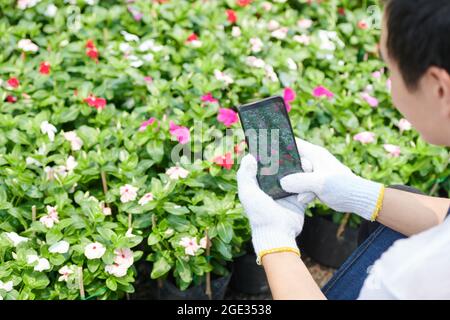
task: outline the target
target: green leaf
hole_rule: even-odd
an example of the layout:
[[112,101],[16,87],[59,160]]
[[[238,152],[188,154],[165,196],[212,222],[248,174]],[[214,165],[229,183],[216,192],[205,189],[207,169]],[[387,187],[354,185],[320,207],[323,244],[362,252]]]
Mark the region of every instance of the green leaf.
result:
[[117,290],[117,283],[115,279],[111,277],[109,277],[106,281],[106,285],[110,290],[115,291]]
[[151,140],[147,143],[146,148],[147,152],[150,157],[157,163],[161,162],[164,156],[164,145],[162,141],[158,140]]
[[147,242],[149,246],[150,244],[150,246],[155,244],[159,242],[160,240],[158,236],[156,234],[152,233],[148,236]]
[[167,273],[171,268],[171,266],[164,256],[160,256],[155,262],[151,273],[151,277],[152,279],[156,279],[161,277]]
[[189,209],[184,206],[176,205],[175,203],[167,202],[165,203],[164,204],[163,209],[167,212],[168,212],[174,215],[184,215],[190,212]]
[[217,231],[219,236],[225,243],[229,243],[232,240],[233,236],[233,230],[232,225],[231,225],[227,222],[222,221],[217,224]]

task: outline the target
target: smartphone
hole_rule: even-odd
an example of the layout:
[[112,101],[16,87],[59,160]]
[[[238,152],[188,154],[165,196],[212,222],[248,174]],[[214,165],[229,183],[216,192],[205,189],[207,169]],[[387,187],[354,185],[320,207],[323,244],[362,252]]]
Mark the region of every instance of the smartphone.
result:
[[256,158],[258,165],[257,179],[261,189],[270,196],[275,199],[279,199],[292,195],[281,188],[280,179],[287,175],[300,172],[303,172],[301,162],[292,128],[285,104],[284,99],[278,96],[274,96],[263,100],[243,105],[238,108],[238,113],[244,132],[249,152]]

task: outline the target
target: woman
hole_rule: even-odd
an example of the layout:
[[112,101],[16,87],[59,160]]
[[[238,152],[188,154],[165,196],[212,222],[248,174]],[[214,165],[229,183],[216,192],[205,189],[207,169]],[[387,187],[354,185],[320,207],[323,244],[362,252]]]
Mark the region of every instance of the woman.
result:
[[[450,200],[425,196],[392,188],[386,188],[381,184],[358,177],[325,149],[298,139],[298,149],[306,172],[283,177],[280,182],[283,189],[299,195],[275,201],[260,189],[256,179],[257,163],[250,154],[243,158],[237,175],[239,196],[251,224],[253,244],[259,261],[264,267],[274,299],[450,299],[450,219],[445,219],[450,209]],[[450,2],[446,0],[390,0],[386,2],[380,47],[381,53],[391,73],[393,103],[429,143],[450,146],[450,31]],[[295,239],[302,229],[305,209],[314,196],[336,211],[354,213],[369,221],[376,221],[382,225],[365,241],[341,268],[322,292],[316,284],[300,258]]]

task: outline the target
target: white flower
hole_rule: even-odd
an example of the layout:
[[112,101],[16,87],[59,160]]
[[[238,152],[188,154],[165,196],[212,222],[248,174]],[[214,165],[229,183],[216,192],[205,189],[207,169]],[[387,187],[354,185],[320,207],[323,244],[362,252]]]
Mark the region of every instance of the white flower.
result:
[[302,29],[307,29],[311,27],[313,22],[311,21],[313,20],[307,19],[300,19],[297,23],[298,27]]
[[58,9],[54,4],[49,4],[47,7],[45,12],[44,15],[48,17],[55,17],[56,14]]
[[113,252],[115,253],[114,263],[125,267],[128,268],[134,263],[133,251],[128,248],[120,248],[122,249],[117,249]]
[[0,289],[2,289],[6,291],[6,292],[10,292],[13,288],[13,282],[11,281],[5,282],[5,283],[0,280]]
[[189,45],[193,46],[193,47],[197,48],[202,46],[202,42],[199,40],[191,40],[193,41],[189,41]]
[[36,266],[34,266],[34,270],[40,272],[47,270],[49,270],[51,267],[49,261],[45,258],[39,258]]
[[26,159],[26,163],[27,165],[31,165],[42,166],[42,164],[38,161],[35,159],[31,157],[27,157]]
[[80,150],[83,145],[83,141],[78,137],[76,132],[74,131],[69,131],[63,133],[64,138],[71,143],[71,148],[73,151],[77,151]]
[[67,266],[63,266],[63,267],[58,270],[60,271],[58,271],[61,275],[58,279],[58,281],[68,281],[70,275],[74,274],[74,272],[73,268]]
[[49,252],[52,253],[58,253],[63,254],[68,252],[69,248],[69,243],[66,241],[63,240],[56,243],[49,247]]
[[257,58],[253,56],[249,56],[248,58],[247,56],[246,63],[250,66],[256,68],[264,68],[265,64],[264,60]]
[[274,31],[274,30],[279,28],[280,25],[278,21],[274,20],[270,20],[268,24],[268,27],[269,31]]
[[94,5],[96,2],[96,0],[85,0],[85,3],[89,5]]
[[125,31],[121,31],[120,33],[124,36],[125,41],[129,42],[134,41],[138,42],[139,41],[139,37],[136,35],[129,33]]
[[173,166],[166,171],[166,174],[173,180],[178,180],[179,178],[183,178],[183,179],[187,177],[189,173],[190,172],[181,167],[177,166]]
[[120,43],[119,48],[120,51],[126,53],[128,53],[132,51],[134,49],[127,43]]
[[251,48],[252,52],[257,53],[261,51],[263,46],[263,42],[258,38],[251,38],[250,41]]
[[149,62],[153,61],[154,57],[155,56],[151,53],[149,53],[147,54],[142,57],[145,61]]
[[103,201],[101,202],[100,203],[100,207],[102,211],[102,213],[106,216],[108,216],[112,214],[111,208],[107,207]]
[[269,2],[264,2],[262,5],[263,9],[266,11],[270,11],[272,8],[272,4]]
[[24,10],[28,8],[30,8],[36,5],[41,0],[18,0],[17,3],[17,7],[22,10]]
[[197,243],[197,242],[196,238],[184,237],[180,240],[179,244],[185,248],[185,254],[189,255],[194,256],[197,250],[201,248],[200,247]]
[[66,167],[65,165],[66,170],[70,173],[77,167],[78,163],[73,156],[69,156],[66,161]]
[[47,205],[46,210],[47,208],[47,215],[42,217],[41,217],[39,221],[44,224],[47,228],[51,228],[53,227],[55,223],[59,222],[58,213],[56,207],[54,207]]
[[296,35],[293,37],[294,41],[298,41],[296,42],[307,45],[311,42],[310,37],[304,34],[300,35]]
[[138,188],[128,184],[125,185],[120,187],[120,193],[121,197],[120,199],[122,203],[126,203],[130,201],[134,201],[135,200],[137,196],[137,192]]
[[297,65],[293,59],[292,58],[288,58],[287,60],[288,68],[291,70],[297,70]]
[[55,134],[57,131],[56,127],[51,124],[47,121],[43,121],[40,126],[41,131],[43,134],[47,134],[49,138],[49,140],[53,142],[54,140]]
[[20,39],[18,43],[18,48],[24,51],[25,52],[37,52],[39,49],[39,47],[29,39]]
[[241,29],[237,26],[233,26],[232,29],[231,35],[234,37],[240,37],[241,35]]
[[274,70],[272,66],[268,64],[265,65],[266,76],[271,80],[275,82],[278,81],[278,77]]
[[288,32],[288,28],[286,27],[282,27],[272,32],[271,35],[275,38],[282,40],[286,38]]
[[97,242],[93,242],[85,246],[84,254],[89,260],[101,258],[104,254],[106,250],[106,249],[102,244]]
[[143,65],[143,61],[136,56],[134,55],[130,55],[126,58],[130,61],[130,65],[135,68],[138,68]]
[[35,255],[27,255],[26,257],[28,265],[29,264],[35,263],[34,262],[39,260],[39,256]]
[[412,125],[411,124],[408,120],[403,118],[399,121],[398,126],[401,132],[410,130],[412,129]]
[[216,69],[215,71],[214,69],[214,74],[217,80],[222,81],[226,84],[228,85],[234,82],[232,78],[231,77]]
[[205,237],[203,237],[200,241],[200,247],[206,249],[208,244],[207,242],[207,238]]
[[23,242],[27,242],[29,239],[25,237],[19,236],[17,233],[13,232],[9,232],[5,233],[7,237],[8,237],[10,241],[12,241],[14,246],[16,246]]
[[142,195],[141,199],[137,202],[142,206],[153,200],[153,194],[149,192],[150,193],[146,193],[143,197]]
[[62,40],[60,43],[60,47],[64,47],[68,45],[69,43],[70,42],[66,39]]
[[143,52],[151,50],[152,51],[157,52],[161,51],[163,47],[155,44],[155,43],[153,39],[148,39],[150,40],[146,40],[140,44],[139,49],[139,51]]
[[110,274],[115,276],[116,277],[122,277],[126,275],[128,268],[124,266],[120,265],[113,263],[115,264],[107,265],[105,267],[105,271]]

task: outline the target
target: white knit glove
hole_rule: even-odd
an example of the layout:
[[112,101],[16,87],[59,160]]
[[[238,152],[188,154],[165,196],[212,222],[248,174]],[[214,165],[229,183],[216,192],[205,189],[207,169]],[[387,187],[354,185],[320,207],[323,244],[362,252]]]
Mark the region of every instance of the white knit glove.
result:
[[263,191],[259,187],[256,176],[257,172],[257,163],[255,158],[251,155],[246,155],[241,161],[240,167],[237,173],[237,177],[239,198],[244,208],[246,214],[250,222],[252,233],[252,242],[258,258],[256,263],[260,264],[260,257],[269,251],[274,250],[299,252],[295,239],[300,233],[303,227],[304,217],[304,213],[307,206],[316,196],[312,193],[301,194],[298,200],[296,195],[275,201]]
[[357,214],[365,219],[374,221],[380,209],[384,193],[384,185],[364,179],[356,175],[347,167],[340,162],[326,149],[315,145],[300,139],[296,139],[298,148],[302,161],[309,160],[312,164],[313,172],[292,174],[285,177],[280,180],[280,184],[285,191],[289,192],[302,194],[306,192],[314,192],[317,197],[324,203],[331,208],[339,212],[349,212]]

